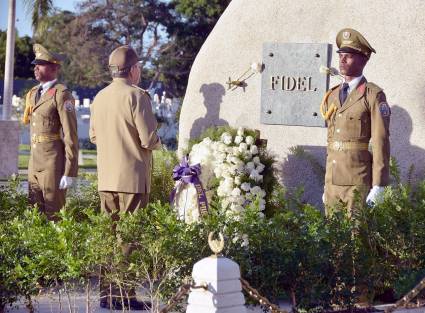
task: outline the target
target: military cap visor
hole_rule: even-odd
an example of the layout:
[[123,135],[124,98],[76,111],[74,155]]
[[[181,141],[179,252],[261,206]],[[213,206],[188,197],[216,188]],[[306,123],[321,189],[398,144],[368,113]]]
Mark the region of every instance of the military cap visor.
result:
[[359,54],[364,55],[364,53],[359,50],[357,50],[353,48],[348,47],[344,47],[339,49],[335,52],[340,53],[346,53]]
[[55,63],[39,59],[34,59],[31,63],[31,64],[36,65],[42,65],[53,64],[57,64],[59,63]]

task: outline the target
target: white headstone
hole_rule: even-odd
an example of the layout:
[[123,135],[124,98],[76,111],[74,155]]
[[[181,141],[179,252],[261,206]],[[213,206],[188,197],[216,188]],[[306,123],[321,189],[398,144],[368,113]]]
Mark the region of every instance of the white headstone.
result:
[[88,108],[90,107],[90,99],[88,98],[84,98],[83,101],[83,107]]

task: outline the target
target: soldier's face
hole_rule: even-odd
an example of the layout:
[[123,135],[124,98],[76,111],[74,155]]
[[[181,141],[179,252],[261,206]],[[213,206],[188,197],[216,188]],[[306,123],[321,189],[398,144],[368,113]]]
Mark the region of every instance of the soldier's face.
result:
[[57,76],[58,70],[58,66],[54,64],[36,64],[34,68],[34,75],[37,81],[42,82],[47,82],[52,80],[56,78]]
[[347,53],[341,52],[343,53],[339,53],[339,65],[340,73],[344,76],[358,77],[358,76],[362,75],[363,70],[367,62],[367,58],[364,56],[360,54],[351,53]]

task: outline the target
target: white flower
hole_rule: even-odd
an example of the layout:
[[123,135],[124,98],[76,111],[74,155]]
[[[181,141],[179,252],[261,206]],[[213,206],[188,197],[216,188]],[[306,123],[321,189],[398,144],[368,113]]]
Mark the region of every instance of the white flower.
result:
[[244,134],[244,128],[243,127],[239,127],[237,131],[237,135],[239,136],[243,136]]
[[260,164],[260,158],[257,156],[256,155],[253,159],[253,162],[256,164]]
[[240,162],[238,161],[240,161],[238,157],[234,156],[231,156],[230,161],[231,163],[236,164]]
[[255,164],[252,162],[248,162],[245,166],[245,168],[247,171],[248,172],[252,172],[255,168]]
[[232,147],[232,149],[231,153],[234,155],[238,155],[239,153],[240,152],[238,147],[237,146],[233,146],[235,147]]
[[265,167],[265,165],[260,163],[260,164],[257,165],[256,169],[258,173],[262,173],[264,171]]
[[258,216],[261,220],[262,219],[265,217],[264,213],[260,212],[259,211]]
[[248,145],[247,144],[242,142],[241,144],[240,142],[238,149],[240,153],[243,153],[247,151],[248,147]]
[[236,144],[240,144],[243,140],[243,138],[244,137],[237,135],[234,140],[235,145]]
[[328,67],[321,65],[319,69],[319,72],[327,75],[335,76],[339,75],[339,74],[338,70],[332,67]]
[[232,137],[229,133],[225,132],[221,135],[221,140],[224,144],[228,145],[232,143]]
[[241,196],[233,197],[232,201],[233,199],[233,202],[239,205],[244,205],[246,201],[246,199],[243,195],[239,195]]
[[217,178],[221,177],[223,172],[222,173],[222,168],[219,166],[218,166],[214,168],[214,173]]
[[222,199],[221,204],[223,209],[227,209],[227,207],[228,207],[230,203],[228,199],[227,198],[223,198],[225,199]]
[[262,181],[263,177],[264,176],[260,175],[259,174],[255,169],[250,172],[249,178],[255,180],[257,182],[258,182]]
[[238,188],[234,188],[231,193],[232,196],[236,197],[240,195],[241,194],[241,190]]
[[237,185],[241,185],[241,177],[240,176],[236,176],[234,179],[234,183]]
[[246,192],[249,191],[250,191],[251,187],[250,183],[246,182],[245,182],[241,184],[241,189]]
[[253,137],[249,135],[249,136],[246,137],[245,141],[248,145],[252,145],[254,143],[254,139]]
[[251,70],[255,73],[261,73],[261,72],[263,68],[263,64],[259,62],[255,62],[251,64]]
[[226,145],[224,143],[220,142],[217,144],[217,150],[220,152],[226,152]]
[[250,148],[250,151],[252,155],[254,155],[258,154],[258,147],[256,145],[252,145]]
[[238,214],[242,213],[244,209],[241,205],[235,204],[231,204],[230,208],[232,212]]
[[212,141],[209,137],[207,137],[203,139],[202,142],[203,143],[207,145],[209,145],[213,142]]

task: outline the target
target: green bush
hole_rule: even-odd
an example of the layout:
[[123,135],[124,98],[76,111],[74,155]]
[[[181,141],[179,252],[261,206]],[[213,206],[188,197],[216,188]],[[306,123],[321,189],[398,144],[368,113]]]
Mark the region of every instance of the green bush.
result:
[[[394,185],[386,189],[384,201],[374,207],[365,206],[361,208],[356,220],[349,218],[342,206],[336,214],[326,217],[315,208],[298,200],[288,198],[283,189],[275,186],[268,204],[274,208],[273,213],[264,218],[258,218],[258,203],[253,203],[239,220],[229,220],[220,209],[220,203],[214,198],[210,205],[210,213],[199,223],[187,224],[177,219],[175,211],[168,203],[168,196],[173,186],[171,171],[176,162],[175,154],[161,152],[155,155],[153,177],[152,202],[148,207],[129,214],[123,214],[118,222],[113,222],[109,216],[101,213],[95,177],[87,175],[86,180],[69,198],[66,209],[60,211],[58,223],[50,222],[34,208],[29,207],[25,195],[20,192],[19,181],[13,179],[8,186],[0,189],[0,305],[7,305],[22,297],[28,301],[43,288],[59,288],[68,294],[75,288],[85,287],[89,291],[91,278],[98,275],[100,266],[107,269],[106,281],[124,286],[143,287],[155,305],[169,299],[180,285],[190,277],[194,263],[211,254],[205,242],[210,231],[222,231],[226,241],[224,255],[235,260],[241,267],[242,276],[264,295],[274,301],[284,298],[290,299],[298,310],[326,310],[336,307],[351,307],[361,291],[358,287],[367,288],[371,299],[391,288],[400,296],[412,288],[425,273],[425,180],[415,186],[401,182],[397,176],[397,166],[393,167]],[[124,258],[122,245],[132,245],[133,251],[129,258]]]

